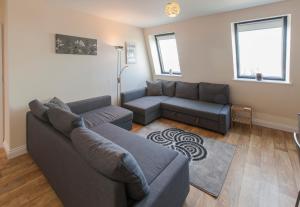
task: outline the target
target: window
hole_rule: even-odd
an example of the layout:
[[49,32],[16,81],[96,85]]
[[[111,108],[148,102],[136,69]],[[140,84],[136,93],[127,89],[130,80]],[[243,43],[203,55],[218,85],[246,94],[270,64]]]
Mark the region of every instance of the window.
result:
[[262,74],[263,80],[282,81],[288,81],[287,52],[288,47],[287,42],[288,37],[287,32],[288,16],[283,16],[281,17],[277,17],[266,19],[251,21],[236,23],[234,25],[235,44],[236,60],[236,68],[235,75],[237,79],[256,79],[256,74],[258,73]]
[[177,46],[175,35],[174,33],[168,33],[170,34],[165,34],[155,35],[156,46],[157,48],[161,72],[163,74],[181,74],[180,66],[179,61],[178,55]]

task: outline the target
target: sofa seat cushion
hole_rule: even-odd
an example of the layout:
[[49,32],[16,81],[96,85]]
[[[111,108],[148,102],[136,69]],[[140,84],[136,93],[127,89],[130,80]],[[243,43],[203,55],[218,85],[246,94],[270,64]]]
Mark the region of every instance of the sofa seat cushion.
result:
[[178,156],[177,152],[150,141],[142,137],[137,135],[118,127],[108,123],[91,128],[95,132],[106,138],[125,149],[132,154],[137,161],[142,170],[149,185],[154,181],[156,177],[160,175],[169,164]]
[[117,123],[126,122],[132,120],[133,116],[132,112],[126,109],[116,106],[107,106],[81,114],[85,121],[85,124],[87,128],[91,128],[101,124],[108,123],[119,124]]
[[169,99],[169,97],[165,96],[147,96],[128,102],[124,103],[124,107],[132,111],[141,115],[146,115],[144,114],[150,113],[157,110],[160,110],[160,103],[165,100]]
[[224,106],[224,105],[212,103],[193,100],[191,100],[180,98],[174,97],[164,101],[160,104],[162,109],[166,109],[170,111],[174,111],[191,115],[200,117],[217,121],[219,121],[219,117],[220,113]]

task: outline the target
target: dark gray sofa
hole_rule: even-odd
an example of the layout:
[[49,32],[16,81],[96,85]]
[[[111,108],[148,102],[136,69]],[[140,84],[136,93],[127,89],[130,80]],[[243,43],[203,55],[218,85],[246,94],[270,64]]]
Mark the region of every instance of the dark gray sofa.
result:
[[[226,134],[230,127],[230,114],[229,91],[229,86],[223,84],[201,83],[197,84],[191,83],[175,82],[174,87],[174,93],[168,93],[168,96],[164,93],[159,96],[147,96],[147,88],[138,89],[133,91],[125,92],[121,94],[121,103],[123,107],[131,110],[134,114],[134,121],[139,124],[146,125],[158,118],[162,117],[182,122],[196,126],[201,127],[221,133]],[[188,86],[184,86],[185,83]]]
[[150,187],[150,193],[140,201],[136,201],[129,199],[126,193],[126,188],[124,183],[118,182],[110,179],[99,173],[86,162],[74,148],[70,139],[58,131],[48,122],[43,121],[38,118],[31,112],[27,112],[27,150],[34,160],[39,166],[55,191],[63,203],[67,207],[80,207],[84,206],[91,207],[124,207],[128,206],[141,207],[180,207],[182,206],[189,191],[189,180],[188,159],[175,151],[163,147],[128,131],[125,129],[131,129],[132,119],[132,112],[122,108],[111,105],[110,96],[106,96],[70,103],[68,104],[73,112],[82,115],[88,128],[125,149],[132,154],[140,166]]

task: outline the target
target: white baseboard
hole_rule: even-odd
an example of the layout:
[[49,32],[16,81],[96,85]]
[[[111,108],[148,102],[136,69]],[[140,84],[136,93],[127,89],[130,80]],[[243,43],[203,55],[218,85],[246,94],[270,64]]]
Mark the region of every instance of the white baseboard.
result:
[[4,150],[5,148],[6,154],[8,159],[11,159],[16,157],[27,153],[27,150],[26,145],[21,146],[13,149],[8,149],[8,147],[4,145]]
[[263,127],[275,129],[284,131],[289,132],[294,132],[298,130],[297,127],[292,126],[284,124],[278,123],[276,123],[260,119],[253,119],[253,123],[254,125],[263,126]]

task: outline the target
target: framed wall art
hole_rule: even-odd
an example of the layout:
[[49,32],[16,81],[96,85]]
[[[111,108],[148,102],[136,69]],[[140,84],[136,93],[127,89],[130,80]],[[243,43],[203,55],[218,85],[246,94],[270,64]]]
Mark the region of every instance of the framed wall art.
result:
[[136,56],[136,44],[133,42],[126,42],[126,64],[136,64],[137,61]]
[[80,37],[71,36],[59,34],[56,34],[55,36],[56,48],[56,53],[59,54],[65,54],[84,55],[97,55],[97,39],[92,39]]

